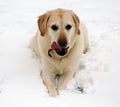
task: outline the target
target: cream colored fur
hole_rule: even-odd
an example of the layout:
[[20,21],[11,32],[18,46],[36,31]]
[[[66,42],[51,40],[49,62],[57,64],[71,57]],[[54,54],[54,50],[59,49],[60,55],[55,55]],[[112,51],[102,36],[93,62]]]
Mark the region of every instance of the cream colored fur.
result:
[[[46,31],[44,36],[42,35],[41,34],[41,29],[38,29],[37,33],[35,35],[32,39],[31,46],[37,55],[39,56],[42,63],[42,74],[41,74],[43,81],[47,87],[49,92],[50,97],[51,96],[55,96],[60,93],[59,92],[60,90],[65,89],[66,86],[69,80],[71,80],[74,76],[74,75],[78,68],[81,55],[88,50],[88,34],[87,29],[84,24],[80,21],[79,28],[78,28],[80,31],[80,35],[79,35],[76,33],[75,32],[73,36],[76,36],[71,40],[70,40],[71,44],[70,45],[69,43],[70,47],[67,54],[66,55],[61,57],[62,56],[57,55],[56,51],[51,53],[52,57],[49,57],[48,52],[48,51],[50,48],[52,42],[53,42],[51,38],[54,38],[50,36],[49,37],[49,32]],[[66,14],[66,15],[74,12],[67,10],[56,9],[47,13],[54,15],[54,14],[50,12],[61,10],[62,15]],[[59,78],[57,83],[56,85],[55,79],[56,75],[59,75]],[[71,39],[68,37],[70,36],[66,34],[65,36],[67,36],[67,39]],[[68,19],[62,19],[65,20],[70,20]],[[58,21],[61,21],[59,18]],[[75,28],[71,29],[74,30],[74,29]],[[72,31],[71,31],[72,33],[74,32]],[[56,18],[55,20],[57,20]],[[67,14],[66,13],[67,11]],[[38,25],[39,27],[39,24]]]

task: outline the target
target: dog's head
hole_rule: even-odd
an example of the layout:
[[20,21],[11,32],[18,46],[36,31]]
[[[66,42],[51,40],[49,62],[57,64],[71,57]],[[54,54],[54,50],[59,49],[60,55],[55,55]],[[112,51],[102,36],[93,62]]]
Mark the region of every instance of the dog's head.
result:
[[[40,16],[39,17],[38,22],[38,26],[41,33],[41,36],[46,37],[51,41],[51,45],[52,46],[57,45],[55,46],[57,51],[56,51],[60,56],[64,56],[68,51],[66,51],[73,47],[73,45],[75,41],[77,35],[80,35],[79,24],[80,22],[78,17],[75,13],[70,10],[59,9],[55,9],[57,10],[49,11],[46,13]],[[60,48],[62,50],[59,50]],[[54,42],[54,45],[52,45],[53,44]],[[59,49],[57,49],[58,47]]]

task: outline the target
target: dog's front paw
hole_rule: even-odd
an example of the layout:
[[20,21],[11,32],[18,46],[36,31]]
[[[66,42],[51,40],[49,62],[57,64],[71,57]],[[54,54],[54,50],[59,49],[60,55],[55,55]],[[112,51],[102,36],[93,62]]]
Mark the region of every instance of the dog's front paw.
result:
[[50,91],[49,92],[49,96],[54,97],[58,95],[58,94],[57,90],[52,91],[54,90]]
[[64,90],[66,88],[66,84],[62,84],[60,85],[59,85],[57,89],[59,93],[60,90]]

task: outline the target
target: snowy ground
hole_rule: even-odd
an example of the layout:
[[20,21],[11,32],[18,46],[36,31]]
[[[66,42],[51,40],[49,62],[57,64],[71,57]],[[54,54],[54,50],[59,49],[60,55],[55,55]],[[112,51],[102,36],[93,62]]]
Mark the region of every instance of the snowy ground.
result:
[[[0,107],[120,107],[120,56],[119,58],[120,52],[120,1],[118,0],[58,0],[0,0]],[[68,85],[67,90],[61,91],[60,95],[54,98],[49,97],[48,93],[46,88],[42,82],[40,75],[40,62],[31,56],[35,53],[28,47],[30,39],[35,33],[37,29],[37,23],[36,25],[37,16],[47,11],[58,7],[71,9],[79,15],[81,21],[82,19],[87,26],[89,31],[90,47],[90,51],[85,55],[81,58],[81,62],[80,71],[76,75],[76,76]],[[86,94],[81,94],[78,87],[86,82],[90,83],[89,86],[86,86]],[[85,80],[81,81],[81,75],[85,75]]]

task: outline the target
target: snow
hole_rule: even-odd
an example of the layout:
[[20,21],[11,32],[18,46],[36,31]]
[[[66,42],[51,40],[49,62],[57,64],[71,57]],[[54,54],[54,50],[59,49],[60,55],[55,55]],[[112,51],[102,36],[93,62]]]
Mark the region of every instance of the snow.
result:
[[[120,107],[120,71],[120,35],[120,0],[72,0],[50,0],[34,0],[0,0],[0,107]],[[84,55],[81,59],[80,65],[80,69],[77,73],[74,79],[70,81],[66,89],[60,92],[60,95],[54,98],[50,97],[49,96],[40,76],[40,69],[41,67],[39,61],[35,57],[35,53],[29,47],[30,38],[34,35],[37,29],[36,21],[38,16],[49,10],[51,10],[59,7],[64,8],[72,9],[88,27],[89,33],[90,49],[88,53]],[[83,95],[80,91],[80,86],[84,86],[84,92]]]

